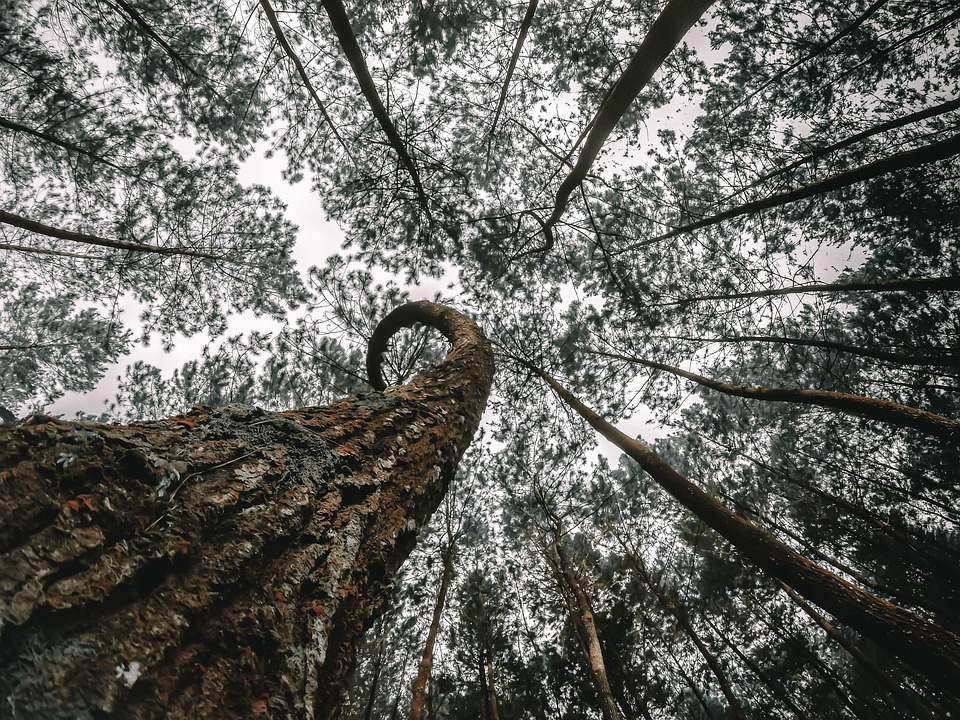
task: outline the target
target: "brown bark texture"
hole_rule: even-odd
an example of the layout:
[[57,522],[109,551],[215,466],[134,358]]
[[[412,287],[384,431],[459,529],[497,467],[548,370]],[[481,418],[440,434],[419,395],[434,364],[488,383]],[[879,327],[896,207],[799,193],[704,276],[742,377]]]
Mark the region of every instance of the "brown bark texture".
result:
[[606,667],[606,663],[598,634],[590,600],[578,579],[564,548],[561,527],[557,524],[554,530],[553,547],[555,558],[546,551],[545,556],[557,581],[561,595],[567,603],[570,617],[580,641],[589,674],[597,693],[604,720],[624,720],[624,716],[614,697]]
[[437,327],[453,342],[447,357],[404,386],[347,398],[330,405],[276,413],[245,406],[199,407],[173,418],[123,426],[69,422],[38,415],[0,429],[0,715],[51,718],[262,717],[325,718],[334,710],[356,643],[378,609],[394,573],[413,546],[418,531],[437,506],[480,420],[492,380],[493,358],[489,342],[471,321],[446,307],[415,302],[397,309],[382,322],[368,365],[378,371],[384,336],[413,321]]
[[426,696],[427,685],[431,677],[433,662],[434,648],[439,631],[447,594],[453,574],[453,546],[444,550],[442,557],[443,569],[439,588],[431,621],[418,670],[417,675],[412,686],[412,695],[408,720],[420,720],[423,714]]
[[537,371],[564,402],[578,413],[598,432],[628,455],[662,487],[769,575],[792,587],[795,591],[873,641],[886,651],[906,661],[947,696],[954,692],[960,677],[960,636],[921,616],[870,593],[821,567],[759,527],[732,511],[679,473],[649,448],[637,440],[626,435],[589,408],[545,372]]
[[745,387],[718,381],[662,363],[632,356],[594,351],[595,354],[664,371],[695,382],[700,385],[729,395],[751,399],[819,406],[903,427],[910,427],[930,435],[953,441],[960,438],[960,420],[881,399],[847,393],[814,389],[754,387]]

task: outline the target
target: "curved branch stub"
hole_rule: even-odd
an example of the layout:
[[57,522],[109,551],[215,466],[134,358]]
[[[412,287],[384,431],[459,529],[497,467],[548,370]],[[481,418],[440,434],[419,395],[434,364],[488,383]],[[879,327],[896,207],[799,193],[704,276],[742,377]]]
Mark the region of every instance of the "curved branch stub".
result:
[[482,348],[489,353],[489,344],[476,324],[464,315],[448,307],[427,301],[416,301],[397,307],[380,321],[369,341],[366,360],[366,365],[369,383],[376,390],[382,392],[388,387],[383,377],[382,366],[383,355],[387,349],[389,341],[399,330],[419,323],[437,329],[450,341],[452,346],[444,361],[451,361],[456,351],[471,348]]

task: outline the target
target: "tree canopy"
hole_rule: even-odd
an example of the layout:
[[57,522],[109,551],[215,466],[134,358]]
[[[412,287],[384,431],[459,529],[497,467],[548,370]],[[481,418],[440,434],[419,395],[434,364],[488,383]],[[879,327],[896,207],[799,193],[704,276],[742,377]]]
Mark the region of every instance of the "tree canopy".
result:
[[[960,9],[941,0],[828,3],[702,1],[360,2],[117,0],[85,4],[13,0],[0,16],[0,309],[0,405],[19,416],[44,408],[64,392],[90,389],[136,342],[208,334],[212,342],[171,376],[142,361],[126,369],[110,418],[164,417],[196,404],[249,403],[277,410],[322,402],[367,388],[361,352],[384,311],[418,294],[417,282],[450,283],[440,299],[476,317],[493,343],[499,366],[481,445],[469,452],[445,501],[396,581],[392,605],[373,627],[343,696],[343,718],[400,717],[408,712],[424,645],[437,616],[430,680],[419,701],[423,718],[942,717],[960,712],[956,681],[960,676],[960,430]],[[277,189],[239,183],[238,167],[265,148],[284,159],[286,179],[304,181],[347,238],[343,253],[307,273],[290,256],[296,236]],[[780,569],[788,557],[899,623],[903,637],[858,619]],[[775,561],[689,503],[660,481],[662,465],[781,553]],[[436,356],[429,334],[401,333],[385,363],[393,381]],[[238,312],[271,320],[251,331],[230,325]],[[597,436],[591,424],[609,438],[619,429],[625,456]],[[142,307],[139,326],[130,327],[121,310]],[[929,632],[929,649],[918,652],[910,635]]]

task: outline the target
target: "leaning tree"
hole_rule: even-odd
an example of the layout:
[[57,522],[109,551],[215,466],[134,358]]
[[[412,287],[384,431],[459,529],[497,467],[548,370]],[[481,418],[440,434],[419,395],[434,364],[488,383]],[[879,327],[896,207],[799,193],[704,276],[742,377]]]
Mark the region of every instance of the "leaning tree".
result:
[[[480,420],[492,382],[493,356],[488,340],[472,321],[445,306],[416,301],[395,309],[378,326],[368,346],[368,373],[375,390],[325,406],[272,413],[248,406],[198,407],[172,418],[123,426],[62,421],[40,414],[0,428],[0,689],[5,709],[18,717],[137,718],[165,716],[326,717],[335,709],[356,642],[380,606],[396,569],[413,547],[418,531],[437,506]],[[405,385],[386,389],[380,365],[392,334],[416,322],[439,329],[453,344],[447,356]]]

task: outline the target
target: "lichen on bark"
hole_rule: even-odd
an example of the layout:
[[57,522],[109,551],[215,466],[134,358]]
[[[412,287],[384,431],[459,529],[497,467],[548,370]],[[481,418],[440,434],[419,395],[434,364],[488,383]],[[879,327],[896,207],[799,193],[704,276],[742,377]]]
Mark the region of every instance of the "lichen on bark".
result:
[[404,386],[348,398],[331,405],[274,413],[248,407],[196,408],[178,417],[123,426],[66,422],[40,415],[0,429],[0,706],[22,717],[325,717],[333,710],[356,643],[379,607],[393,575],[414,544],[417,533],[438,504],[480,420],[493,374],[491,346],[472,322],[443,306],[415,302],[389,315],[378,338],[414,321],[437,326],[453,341],[447,357]]

